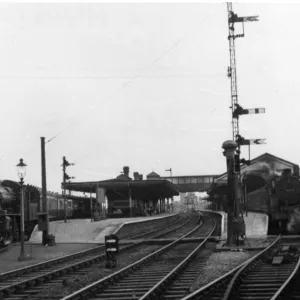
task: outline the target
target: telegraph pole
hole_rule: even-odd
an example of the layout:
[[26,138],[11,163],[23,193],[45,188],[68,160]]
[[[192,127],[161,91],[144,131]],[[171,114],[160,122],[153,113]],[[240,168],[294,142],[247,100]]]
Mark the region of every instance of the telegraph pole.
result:
[[67,207],[66,190],[65,185],[67,180],[73,179],[76,177],[71,177],[66,173],[66,169],[68,166],[72,166],[76,164],[72,163],[69,163],[66,159],[64,155],[63,158],[63,165],[62,163],[63,171],[63,187],[64,209],[64,221],[66,224],[67,220]]
[[45,230],[43,230],[43,244],[45,244],[48,237],[49,231],[49,217],[48,213],[47,196],[46,176],[46,168],[45,149],[45,137],[41,137],[41,156],[42,176],[42,205],[43,213],[45,213],[45,220],[46,218]]

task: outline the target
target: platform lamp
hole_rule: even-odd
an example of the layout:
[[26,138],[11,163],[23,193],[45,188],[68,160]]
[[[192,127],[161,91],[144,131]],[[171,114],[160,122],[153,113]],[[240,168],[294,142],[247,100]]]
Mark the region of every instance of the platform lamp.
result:
[[26,166],[28,166],[24,163],[22,158],[21,158],[19,163],[16,165],[17,169],[17,173],[19,178],[20,178],[21,190],[21,194],[20,213],[20,225],[21,233],[20,231],[21,237],[21,250],[20,255],[18,259],[20,261],[25,260],[26,258],[24,254],[24,191],[23,189],[24,179],[26,175]]

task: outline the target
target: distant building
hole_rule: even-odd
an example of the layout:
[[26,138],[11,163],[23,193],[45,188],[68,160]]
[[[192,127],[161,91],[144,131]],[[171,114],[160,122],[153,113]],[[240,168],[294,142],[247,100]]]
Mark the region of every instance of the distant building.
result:
[[147,180],[160,180],[161,179],[160,175],[159,175],[153,171],[151,173],[147,175]]

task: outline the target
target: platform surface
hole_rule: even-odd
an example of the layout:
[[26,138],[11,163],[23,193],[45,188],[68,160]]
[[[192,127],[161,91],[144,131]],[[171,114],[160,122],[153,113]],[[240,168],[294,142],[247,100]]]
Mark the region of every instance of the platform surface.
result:
[[[68,220],[65,224],[63,220],[59,221],[54,221],[49,223],[49,234],[55,235],[55,239],[56,243],[104,243],[105,235],[111,234],[115,232],[122,224],[146,221],[153,219],[163,218],[168,217],[174,215],[174,213],[161,213],[161,214],[150,216],[131,218],[121,218],[109,219],[93,222],[89,219],[72,219]],[[42,232],[38,230],[37,225],[32,233],[31,237],[29,241],[33,244],[42,244]]]

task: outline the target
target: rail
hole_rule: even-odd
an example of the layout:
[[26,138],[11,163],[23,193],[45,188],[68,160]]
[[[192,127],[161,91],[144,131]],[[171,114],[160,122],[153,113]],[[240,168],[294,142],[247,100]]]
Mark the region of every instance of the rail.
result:
[[109,284],[114,282],[116,278],[117,279],[123,278],[133,271],[137,269],[141,266],[146,264],[148,261],[152,260],[169,249],[183,239],[190,235],[201,227],[203,223],[197,226],[192,230],[183,236],[179,238],[167,245],[159,249],[143,258],[120,270],[116,272],[81,289],[72,294],[67,296],[60,300],[74,300],[81,299],[82,296],[87,297],[88,295],[100,290]]
[[216,220],[212,220],[214,221],[214,226],[213,228],[201,244],[194,250],[177,266],[159,282],[152,288],[142,297],[138,300],[154,299],[152,297],[158,292],[165,283],[173,279],[181,269],[185,267],[196,254],[206,243],[212,234],[215,230],[217,226]]
[[[90,253],[96,252],[99,250],[104,249],[105,245],[101,245],[101,246],[81,251],[61,257],[52,259],[42,262],[25,267],[3,273],[0,273],[0,282],[10,277],[35,271],[41,268],[50,266],[52,264],[57,264],[65,262],[65,261],[77,258],[81,256],[87,255]],[[157,232],[161,230],[161,228],[158,228],[153,230],[149,232],[144,233],[129,237],[123,240],[129,240],[138,238],[142,236]],[[182,224],[183,225],[177,226],[175,229],[171,229],[164,233],[162,234],[166,234],[183,226],[190,220],[190,218],[187,222]],[[172,226],[178,223],[182,220],[182,216],[179,220],[177,220],[168,226]],[[134,243],[134,246],[135,245],[143,242],[136,242],[138,243]],[[156,236],[159,237],[160,235]]]
[[273,243],[256,255],[249,260],[247,264],[243,265],[234,276],[231,280],[222,299],[223,300],[228,300],[230,295],[232,291],[235,287],[237,283],[238,279],[240,279],[241,274],[246,272],[253,267],[255,262],[258,262],[260,258],[275,246],[276,246],[280,239],[281,239],[281,235],[279,235]]
[[300,265],[300,256],[298,260],[298,261],[293,271],[286,281],[284,283],[271,299],[272,300],[276,300],[280,299],[280,298],[287,290],[289,286],[290,285],[294,282],[293,281],[297,279],[296,276],[298,273]]
[[[15,293],[19,290],[27,286],[30,291],[30,287],[33,286],[38,285],[46,279],[47,280],[56,277],[64,276],[65,273],[71,272],[78,269],[83,268],[92,263],[106,259],[106,254],[104,253],[94,255],[91,253],[90,257],[86,257],[80,258],[80,261],[76,262],[71,261],[73,262],[68,265],[57,268],[53,268],[53,265],[61,261],[61,259],[65,259],[65,257],[49,261],[34,265],[24,270],[22,269],[2,274],[2,283],[5,283],[5,279],[12,277],[11,275],[20,276],[16,281],[14,277],[10,280],[9,285],[0,286],[0,298],[6,294],[10,295]],[[144,242],[141,241],[131,243],[127,246],[120,248],[120,251],[123,252],[131,248],[141,245]],[[167,232],[171,232],[180,228],[190,222],[192,216],[188,215],[188,221],[184,220],[184,223],[174,228],[166,230]],[[89,250],[89,251],[93,251],[104,247],[97,247]],[[38,272],[37,274],[33,274],[27,275],[32,272]],[[90,254],[86,253],[88,250],[84,250],[85,254]],[[78,252],[81,256],[82,252]],[[176,220],[173,224],[178,222]],[[163,235],[167,234],[165,231]],[[163,234],[159,234],[160,237]]]
[[268,249],[276,244],[279,240],[281,236],[278,236],[276,240],[270,245],[255,256],[249,259],[225,274],[195,291],[191,294],[183,298],[182,300],[195,300],[202,299],[199,297],[203,296],[207,296],[208,293],[212,292],[217,289],[217,290],[225,286],[228,286],[229,282],[229,281],[233,280],[234,276],[243,268],[245,267],[252,261],[257,257],[261,255]]

